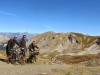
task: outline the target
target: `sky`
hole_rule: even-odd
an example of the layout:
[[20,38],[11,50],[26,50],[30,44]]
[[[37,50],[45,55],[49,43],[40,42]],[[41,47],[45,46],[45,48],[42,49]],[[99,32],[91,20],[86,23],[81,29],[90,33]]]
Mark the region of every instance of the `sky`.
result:
[[65,32],[63,33],[70,32],[74,32],[86,34],[93,35],[100,35],[100,0],[0,0],[0,32],[22,32],[37,33],[41,33],[49,31],[60,32]]

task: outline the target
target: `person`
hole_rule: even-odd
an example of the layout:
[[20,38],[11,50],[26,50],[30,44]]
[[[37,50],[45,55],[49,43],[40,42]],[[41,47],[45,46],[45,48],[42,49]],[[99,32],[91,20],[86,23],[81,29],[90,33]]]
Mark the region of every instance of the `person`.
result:
[[21,39],[20,38],[20,43],[21,53],[23,57],[24,62],[25,64],[26,54],[27,50],[26,46],[26,42],[25,38],[26,40],[26,35],[23,35]]
[[14,36],[12,40],[12,37],[8,42],[6,48],[7,60],[9,63],[10,61],[11,56],[11,52],[16,44],[17,45],[18,45],[19,48],[19,43],[17,41],[17,36]]
[[29,47],[29,55],[30,53],[29,58],[29,59],[32,64],[32,59],[34,58],[35,63],[36,61],[36,55],[40,54],[39,53],[40,48],[37,46],[35,41],[34,41],[29,45],[28,49]]

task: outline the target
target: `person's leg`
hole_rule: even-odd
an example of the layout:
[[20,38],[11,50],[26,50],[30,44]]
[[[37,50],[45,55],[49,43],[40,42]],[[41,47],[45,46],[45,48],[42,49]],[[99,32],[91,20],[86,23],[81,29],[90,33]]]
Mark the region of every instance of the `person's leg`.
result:
[[7,55],[7,60],[6,58],[8,65],[10,62],[11,58],[11,54],[7,49],[6,53]]
[[36,54],[34,54],[34,60],[36,63],[37,58],[36,60]]

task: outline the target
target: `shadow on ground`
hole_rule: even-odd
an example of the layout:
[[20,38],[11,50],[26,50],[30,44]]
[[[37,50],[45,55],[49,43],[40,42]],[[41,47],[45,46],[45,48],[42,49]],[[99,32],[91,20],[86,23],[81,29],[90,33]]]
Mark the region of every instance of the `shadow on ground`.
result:
[[8,62],[6,61],[8,60],[0,58],[0,61],[4,62]]

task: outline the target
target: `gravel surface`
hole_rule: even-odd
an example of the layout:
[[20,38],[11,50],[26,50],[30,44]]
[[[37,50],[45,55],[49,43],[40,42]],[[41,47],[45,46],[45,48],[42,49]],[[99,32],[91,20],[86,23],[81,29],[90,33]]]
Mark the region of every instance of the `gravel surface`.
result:
[[28,64],[22,65],[18,64],[14,65],[5,63],[7,62],[1,61],[0,62],[0,75],[100,75],[100,66],[94,67],[89,67],[80,65],[76,64],[78,65],[73,64],[67,65],[69,64],[64,64],[54,63],[48,60],[42,59],[40,61],[40,58],[37,62],[37,63]]
[[62,66],[60,65],[56,65],[52,64],[54,65],[40,64],[34,64],[36,63],[32,64],[18,65],[13,65],[0,62],[0,75],[61,75],[65,74],[62,72],[58,73],[60,72],[56,72],[56,69],[55,71],[56,67],[61,68],[65,67],[64,65]]

